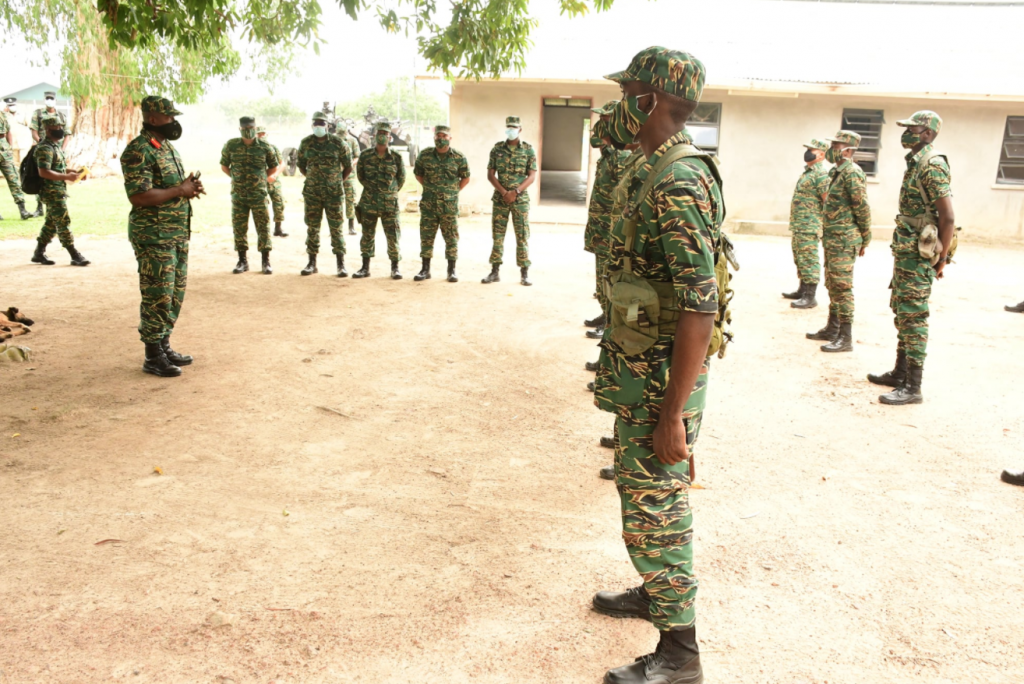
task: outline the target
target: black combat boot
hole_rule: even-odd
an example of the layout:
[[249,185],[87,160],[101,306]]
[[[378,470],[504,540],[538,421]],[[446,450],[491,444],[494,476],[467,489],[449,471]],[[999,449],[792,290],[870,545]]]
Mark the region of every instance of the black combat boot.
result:
[[391,278],[394,280],[399,280],[403,278],[403,277],[399,270],[399,261],[391,261]]
[[456,260],[452,259],[448,259],[447,282],[454,283],[458,283],[458,278],[456,274]]
[[592,381],[587,383],[587,390],[592,393],[596,392],[596,389],[595,382]]
[[821,351],[833,353],[836,352],[853,352],[852,322],[841,322],[838,334],[833,341],[820,347]]
[[20,214],[21,219],[25,220],[33,218],[33,214],[27,211],[23,201],[17,203]]
[[695,633],[695,629],[692,627],[684,630],[660,632],[660,641],[654,653],[637,658],[632,664],[609,670],[604,677],[604,684],[700,684],[704,682]]
[[191,365],[194,360],[192,356],[180,354],[172,349],[169,342],[169,334],[161,340],[160,345],[169,362],[175,366],[179,367],[184,366]]
[[521,267],[521,285],[526,286],[531,286],[532,282],[528,276],[528,267]]
[[585,370],[595,372],[599,369],[599,362],[585,362]]
[[798,288],[795,292],[787,293],[782,293],[782,297],[787,299],[796,300],[800,299],[802,297],[804,284],[801,282]]
[[52,265],[56,263],[48,258],[45,253],[47,243],[42,240],[37,240],[37,247],[31,259],[31,262],[46,265]]
[[348,218],[348,231],[349,235],[356,235],[356,232],[354,228],[354,219],[350,218],[349,220]]
[[34,217],[44,217],[44,210],[43,205],[40,199],[37,199],[37,206],[35,211],[33,214]]
[[592,319],[583,321],[585,326],[594,328],[599,327],[603,327],[606,322],[606,318],[604,313],[601,313],[600,315]]
[[342,278],[348,277],[348,273],[344,263],[344,255],[340,254],[336,255],[337,269],[337,277]]
[[287,237],[289,234],[283,231],[282,226],[282,222],[277,221],[279,222],[275,222],[275,229],[273,235],[276,237]]
[[615,477],[614,465],[609,465],[601,468],[599,472],[599,478],[612,481],[616,478]]
[[[600,591],[593,597],[592,606],[596,612],[613,617],[622,618],[639,618],[651,621],[650,612],[651,599],[644,585],[639,586],[630,588],[623,592]],[[614,466],[610,466],[612,473],[612,479],[614,479]]]
[[894,369],[880,375],[868,374],[867,379],[873,384],[897,388],[902,386],[907,376],[908,360],[905,351],[901,350],[897,350],[897,355]]
[[425,257],[422,261],[422,269],[418,274],[414,276],[414,281],[422,281],[427,279],[431,279],[430,267],[430,263],[431,259]]
[[246,250],[239,250],[238,253],[239,259],[237,264],[233,271],[234,274],[240,274],[248,271],[249,267],[247,259],[247,254]]
[[602,339],[604,330],[605,327],[601,326],[591,330],[586,331],[585,336],[591,339]]
[[892,391],[879,397],[880,403],[888,405],[895,405],[918,404],[923,403],[923,396],[921,392],[922,375],[923,367],[909,365],[907,371],[907,375],[903,384]]
[[615,449],[615,444],[614,437],[610,436],[601,436],[599,442],[601,447],[611,449]]
[[156,343],[145,343],[145,360],[142,368],[144,372],[163,377],[176,377],[182,374],[181,368],[171,363],[168,358],[162,346],[162,342]]
[[265,250],[261,252],[262,258],[262,263],[261,267],[262,273],[268,275],[272,274],[272,269],[270,261],[270,250]]
[[500,265],[496,264],[492,264],[492,269],[489,275],[480,281],[485,284],[500,282],[499,269]]
[[82,255],[74,246],[66,248],[71,258],[70,265],[83,267],[88,266],[91,262]]
[[803,291],[801,298],[789,304],[792,308],[803,309],[815,308],[817,305],[816,297],[817,283],[800,284]]
[[357,272],[352,275],[353,278],[365,278],[370,277],[370,259],[367,257],[362,257],[362,266]]
[[1024,301],[1023,301],[1015,305],[1010,305],[1004,306],[1004,310],[1009,312],[1024,313]]
[[1001,480],[1006,483],[1018,486],[1024,486],[1024,471],[1016,471],[1004,470],[1001,475]]
[[815,333],[806,333],[806,339],[826,341],[831,341],[835,339],[839,332],[839,320],[835,315],[830,313],[826,326]]
[[300,271],[300,275],[305,276],[318,273],[317,264],[317,254],[310,254],[307,266]]

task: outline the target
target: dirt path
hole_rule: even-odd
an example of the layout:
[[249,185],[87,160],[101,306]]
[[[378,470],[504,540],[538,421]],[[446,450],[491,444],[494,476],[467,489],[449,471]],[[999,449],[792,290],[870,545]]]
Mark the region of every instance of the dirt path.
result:
[[[0,306],[17,305],[40,321],[25,341],[36,353],[32,364],[0,366],[0,503],[0,682],[374,682],[588,683],[654,646],[648,623],[607,619],[587,609],[593,591],[636,583],[620,539],[614,487],[596,476],[612,455],[596,445],[612,420],[592,407],[582,364],[598,356],[579,323],[596,312],[587,288],[592,266],[575,228],[534,228],[535,288],[520,287],[508,266],[502,284],[483,287],[489,236],[477,221],[464,228],[459,284],[413,283],[418,239],[408,226],[404,242],[406,281],[386,281],[383,257],[368,282],[296,275],[304,262],[298,234],[277,243],[274,277],[230,275],[234,260],[227,231],[195,237],[188,295],[174,345],[198,358],[179,380],[162,380],[141,374],[134,264],[124,239],[79,239],[92,267],[29,266],[30,241],[0,241]],[[1022,682],[1024,638],[1024,491],[997,482],[1000,468],[1024,466],[1022,403],[1024,316],[1002,313],[1002,305],[1024,298],[1021,252],[966,247],[937,294],[923,406],[884,409],[863,375],[890,367],[895,342],[887,302],[887,249],[879,243],[857,269],[857,351],[837,357],[819,353],[802,333],[821,327],[826,311],[793,312],[777,294],[795,284],[785,239],[741,237],[736,318],[737,342],[712,371],[710,405],[697,454],[704,491],[695,491],[700,636],[709,683]],[[212,628],[205,620],[218,610],[232,625]]]

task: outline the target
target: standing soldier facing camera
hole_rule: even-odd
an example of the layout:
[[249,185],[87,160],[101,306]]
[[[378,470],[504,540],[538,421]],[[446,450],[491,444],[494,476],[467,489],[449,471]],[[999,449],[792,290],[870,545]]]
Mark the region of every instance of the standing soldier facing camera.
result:
[[492,199],[492,232],[493,244],[490,260],[493,269],[481,282],[486,284],[500,281],[499,270],[503,260],[504,240],[510,215],[513,223],[516,245],[516,261],[521,271],[521,284],[525,286],[533,285],[528,276],[528,270],[531,264],[528,257],[530,199],[527,190],[536,178],[538,168],[536,154],[532,145],[520,139],[522,129],[519,117],[510,115],[506,120],[506,140],[496,143],[491,150],[488,165],[488,180],[495,189]]
[[823,164],[828,147],[827,143],[813,139],[805,147],[803,159],[806,166],[796,185],[791,203],[789,229],[792,235],[792,254],[797,268],[800,285],[796,292],[783,294],[783,298],[797,300],[791,303],[791,307],[805,309],[817,307],[816,292],[820,278],[819,244],[822,230],[822,214],[829,183],[829,175]]
[[269,230],[269,217],[267,205],[268,182],[276,181],[279,157],[271,145],[258,137],[254,118],[246,116],[239,119],[240,137],[229,140],[222,149],[220,161],[222,171],[231,178],[232,222],[235,246],[239,259],[233,273],[240,274],[248,271],[247,250],[248,246],[247,237],[249,218],[251,212],[258,239],[258,249],[262,256],[262,273],[270,275],[272,271],[269,257],[272,246]]
[[360,245],[362,265],[359,271],[353,274],[354,278],[370,277],[370,260],[375,254],[375,230],[379,218],[387,243],[387,253],[391,263],[391,279],[402,279],[399,269],[401,233],[399,219],[398,194],[405,182],[405,164],[400,153],[390,148],[391,126],[387,121],[381,121],[376,126],[373,146],[366,149],[360,154],[357,166],[357,177],[363,188],[357,210],[362,230]]
[[[273,219],[275,223],[273,237],[287,237],[289,233],[283,232],[282,225],[284,218],[284,202],[282,185],[279,177],[276,173],[274,179],[267,178],[268,193],[273,211]],[[266,127],[257,125],[256,129],[258,138],[263,141],[268,143],[274,152],[277,159],[278,174],[284,161],[279,149],[267,139]]]
[[46,208],[45,219],[37,240],[37,247],[31,259],[33,263],[53,265],[53,261],[46,256],[45,249],[56,234],[59,238],[60,243],[68,252],[71,257],[71,266],[87,266],[90,262],[78,252],[74,245],[74,239],[70,229],[70,217],[68,212],[66,183],[77,181],[82,172],[67,169],[62,144],[64,136],[64,125],[59,117],[52,114],[46,114],[40,119],[45,138],[35,146],[34,157],[43,184],[39,197]]
[[344,180],[352,173],[352,160],[349,147],[341,138],[328,132],[328,115],[322,112],[315,112],[312,118],[312,134],[302,140],[297,153],[299,170],[306,177],[303,187],[307,233],[306,247],[309,260],[307,266],[299,273],[304,276],[317,273],[317,257],[320,241],[320,231],[323,215],[326,214],[331,238],[332,251],[336,257],[338,277],[348,277],[344,262],[346,248],[342,225],[343,215]]
[[430,267],[436,235],[439,228],[445,244],[445,254],[448,264],[448,282],[458,282],[455,271],[458,254],[458,239],[459,193],[469,183],[470,173],[466,156],[451,147],[451,133],[448,125],[436,125],[434,132],[435,147],[426,148],[419,154],[414,166],[414,175],[423,188],[420,210],[420,227],[422,271],[414,277],[415,282],[431,278]]

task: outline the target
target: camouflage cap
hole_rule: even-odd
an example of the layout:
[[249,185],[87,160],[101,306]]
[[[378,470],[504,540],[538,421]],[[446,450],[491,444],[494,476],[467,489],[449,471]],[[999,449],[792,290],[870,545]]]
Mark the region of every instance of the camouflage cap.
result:
[[861,141],[861,136],[856,132],[845,130],[840,130],[834,137],[826,138],[826,142],[830,143],[835,142],[840,142],[858,148]]
[[183,114],[182,112],[176,109],[173,102],[169,99],[158,96],[146,96],[141,103],[141,110],[143,114],[154,113],[175,116]]
[[57,125],[62,126],[64,125],[57,113],[44,113],[40,118],[41,123],[44,127],[46,126]]
[[44,99],[47,98],[56,98],[56,92],[52,91],[45,91],[44,94]]
[[591,111],[600,115],[607,115],[611,113],[614,108],[619,102],[619,100],[608,100],[602,107],[598,108],[592,108]]
[[607,75],[605,78],[621,84],[634,81],[645,83],[668,93],[690,101],[699,102],[705,82],[706,70],[702,62],[689,53],[673,50],[658,46],[652,46],[636,54],[626,70]]
[[434,133],[446,133],[450,134],[451,130],[448,125],[439,124],[434,127]]
[[928,110],[922,110],[914,113],[909,119],[902,120],[898,120],[896,124],[903,127],[918,126],[925,126],[929,129],[937,133],[941,130],[942,119],[936,112]]
[[512,126],[521,127],[520,117],[516,116],[507,116],[505,122],[506,126]]
[[255,118],[250,116],[244,116],[239,118],[239,124],[242,126],[255,125]]
[[325,122],[329,120],[329,116],[325,113],[321,111],[317,111],[312,114],[312,121],[325,121]]
[[375,127],[375,132],[381,132],[390,133],[392,128],[390,123],[386,120],[382,120],[377,123]]
[[262,133],[266,133],[266,127],[261,125],[257,126],[256,125],[256,130],[257,134]]
[[811,139],[810,142],[803,145],[805,148],[818,150],[825,151],[829,148],[829,144],[823,141],[816,139]]

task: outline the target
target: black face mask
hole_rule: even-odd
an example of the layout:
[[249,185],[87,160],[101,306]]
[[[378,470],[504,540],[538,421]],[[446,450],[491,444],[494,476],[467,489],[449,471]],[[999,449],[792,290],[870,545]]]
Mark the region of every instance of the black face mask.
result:
[[47,131],[49,137],[54,140],[62,140],[65,136],[65,131],[62,129],[53,129]]
[[816,155],[813,150],[807,149],[804,154],[803,157],[805,163],[810,163],[816,160]]
[[143,128],[148,131],[156,133],[168,140],[174,141],[180,139],[182,132],[182,126],[177,120],[158,126],[147,123],[143,123]]

